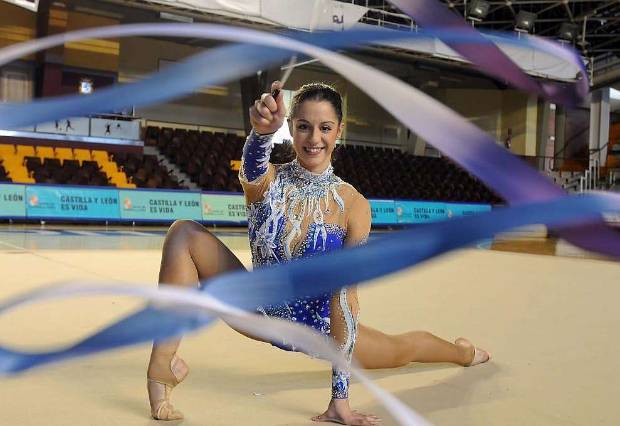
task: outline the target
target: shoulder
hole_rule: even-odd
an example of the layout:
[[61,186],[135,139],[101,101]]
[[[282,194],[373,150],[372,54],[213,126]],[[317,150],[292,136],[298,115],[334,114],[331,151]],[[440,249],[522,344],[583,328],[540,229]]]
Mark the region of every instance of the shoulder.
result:
[[343,182],[338,189],[339,193],[342,193],[345,204],[346,238],[345,246],[356,246],[364,243],[369,235],[371,226],[371,211],[369,202],[365,197],[350,184]]
[[363,228],[370,227],[371,215],[370,203],[355,187],[342,180],[338,187],[338,193],[344,202],[347,227],[356,226],[360,226]]
[[367,199],[352,185],[339,178],[340,181],[337,190],[339,194],[343,200],[345,205],[345,210],[362,209],[366,207],[370,208],[369,207],[369,203]]

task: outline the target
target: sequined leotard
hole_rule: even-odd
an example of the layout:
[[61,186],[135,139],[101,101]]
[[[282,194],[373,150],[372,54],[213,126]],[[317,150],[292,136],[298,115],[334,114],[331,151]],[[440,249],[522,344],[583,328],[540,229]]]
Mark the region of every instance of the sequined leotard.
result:
[[[254,268],[288,261],[295,258],[314,256],[347,246],[362,244],[366,240],[370,227],[370,212],[367,200],[350,185],[335,176],[331,166],[321,174],[314,174],[302,167],[296,160],[282,165],[269,164],[272,135],[258,135],[252,131],[244,147],[240,177],[248,207],[249,237]],[[316,297],[287,301],[278,305],[262,307],[261,311],[266,315],[285,319],[307,325],[325,335],[332,335],[339,343],[346,357],[350,360],[354,347],[357,329],[357,301],[348,300],[348,291],[343,289],[337,294],[323,294]],[[349,372],[333,368],[332,373],[332,397],[338,399],[348,398]],[[296,350],[284,341],[272,344],[286,350]]]

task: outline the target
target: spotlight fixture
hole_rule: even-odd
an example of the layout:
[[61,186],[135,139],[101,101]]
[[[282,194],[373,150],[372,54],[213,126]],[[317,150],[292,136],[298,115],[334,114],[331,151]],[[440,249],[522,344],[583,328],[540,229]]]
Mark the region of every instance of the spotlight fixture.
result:
[[571,42],[576,38],[579,32],[579,27],[577,24],[565,22],[561,24],[558,34],[559,39]]
[[84,95],[89,95],[93,93],[94,87],[93,81],[89,78],[81,78],[78,89],[79,94]]
[[536,13],[533,13],[521,10],[518,13],[515,19],[515,30],[519,32],[524,32],[528,33],[532,31],[534,27],[534,23],[537,17]]
[[468,11],[468,19],[475,21],[482,21],[487,15],[489,11],[489,7],[490,5],[487,1],[483,0],[474,0],[469,4]]

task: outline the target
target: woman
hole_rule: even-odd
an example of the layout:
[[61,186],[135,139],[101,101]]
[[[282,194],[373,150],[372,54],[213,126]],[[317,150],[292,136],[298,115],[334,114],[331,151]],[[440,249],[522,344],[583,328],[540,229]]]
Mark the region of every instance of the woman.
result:
[[[263,94],[249,111],[253,129],[244,147],[240,176],[248,207],[249,236],[254,268],[324,253],[345,246],[356,246],[365,242],[370,231],[371,219],[369,202],[350,185],[333,174],[331,157],[343,129],[341,96],[331,87],[320,83],[304,85],[293,97],[289,124],[297,159],[288,164],[274,165],[269,163],[272,136],[283,124],[286,112],[281,94]],[[426,332],[415,331],[393,337],[356,322],[359,310],[356,288],[349,288],[338,292],[260,308],[263,314],[305,324],[334,339],[349,360],[353,354],[363,368],[388,368],[402,366],[410,362],[450,362],[465,366],[486,362],[490,357],[485,351],[477,349],[466,339],[460,338],[453,344]],[[166,284],[192,286],[215,275],[242,268],[241,262],[217,239],[198,223],[178,220],[169,230],[164,245],[159,281]],[[170,392],[188,375],[188,366],[176,354],[180,340],[154,343],[148,370],[148,387],[152,417],[163,420],[175,420],[183,417],[170,403]],[[349,374],[334,368],[332,374],[332,397],[326,411],[312,420],[335,422],[350,425],[375,425],[379,418],[350,410],[348,399]],[[285,342],[269,342],[285,350],[296,350]],[[280,82],[273,82],[272,93],[278,93],[281,87]]]

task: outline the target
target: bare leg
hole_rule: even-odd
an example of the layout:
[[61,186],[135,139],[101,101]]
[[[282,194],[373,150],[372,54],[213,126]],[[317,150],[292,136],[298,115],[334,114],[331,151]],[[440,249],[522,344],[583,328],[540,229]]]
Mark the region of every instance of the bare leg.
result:
[[[200,224],[192,221],[177,221],[169,229],[164,244],[159,277],[159,284],[176,285],[186,287],[196,287],[200,281],[225,272],[242,269],[243,265],[229,249]],[[183,418],[182,414],[173,407],[169,400],[171,390],[185,378],[189,371],[184,361],[176,355],[181,339],[172,339],[163,342],[159,341],[154,343],[147,373],[147,383],[152,416],[156,419],[165,420],[177,420]]]
[[360,324],[358,330],[358,338],[355,348],[354,355],[362,367],[369,369],[401,367],[411,362],[423,362],[427,363],[440,362],[447,362],[462,365],[470,365],[474,359],[474,347],[465,339],[459,339],[459,344],[453,344],[425,331],[414,331],[398,335],[389,335],[364,325]]

